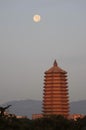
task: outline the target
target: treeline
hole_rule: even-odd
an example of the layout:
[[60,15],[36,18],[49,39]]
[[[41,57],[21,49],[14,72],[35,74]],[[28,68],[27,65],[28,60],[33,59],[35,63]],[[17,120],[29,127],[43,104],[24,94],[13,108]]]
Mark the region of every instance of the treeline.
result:
[[54,116],[43,118],[32,120],[26,118],[24,119],[18,119],[15,117],[13,117],[9,116],[11,117],[0,116],[0,130],[86,130],[86,117],[82,118],[84,119],[79,119],[78,117],[77,121],[71,120],[69,120],[59,115],[58,116]]

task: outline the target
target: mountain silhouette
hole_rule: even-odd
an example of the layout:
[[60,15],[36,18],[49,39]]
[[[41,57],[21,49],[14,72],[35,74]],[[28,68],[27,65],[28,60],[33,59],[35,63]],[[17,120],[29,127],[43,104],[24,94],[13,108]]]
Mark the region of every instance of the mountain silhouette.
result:
[[[29,118],[33,117],[32,116],[32,114],[37,114],[42,113],[42,101],[38,100],[31,100],[27,99],[29,100],[22,100],[14,101],[10,101],[4,104],[0,105],[1,106],[11,105],[11,106],[8,110],[8,112],[16,115],[23,116],[27,116]],[[81,100],[83,101],[79,101],[71,102],[70,105],[70,114],[77,114],[75,113],[80,114],[86,114],[86,100]]]

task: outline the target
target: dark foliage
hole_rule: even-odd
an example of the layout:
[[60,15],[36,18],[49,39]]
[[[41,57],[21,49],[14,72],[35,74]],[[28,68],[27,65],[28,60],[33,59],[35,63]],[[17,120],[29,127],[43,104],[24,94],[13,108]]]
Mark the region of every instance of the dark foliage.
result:
[[59,116],[54,116],[46,117],[38,119],[32,120],[25,118],[26,119],[22,118],[24,119],[18,119],[14,116],[15,117],[11,116],[13,117],[9,116],[11,117],[4,116],[0,116],[0,130],[86,130],[86,117],[85,117],[82,119],[78,119],[77,121],[71,120],[69,120],[63,117],[64,116],[57,115]]

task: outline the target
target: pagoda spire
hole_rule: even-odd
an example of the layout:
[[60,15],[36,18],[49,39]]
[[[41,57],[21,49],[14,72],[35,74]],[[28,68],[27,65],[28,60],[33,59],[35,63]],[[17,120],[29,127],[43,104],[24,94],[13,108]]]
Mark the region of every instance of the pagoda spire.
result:
[[56,66],[57,66],[57,61],[55,60],[53,65]]

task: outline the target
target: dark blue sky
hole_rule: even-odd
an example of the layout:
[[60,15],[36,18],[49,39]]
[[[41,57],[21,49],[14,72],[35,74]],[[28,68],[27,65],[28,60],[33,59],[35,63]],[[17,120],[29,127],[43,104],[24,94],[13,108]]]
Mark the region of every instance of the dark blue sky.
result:
[[[70,101],[86,99],[86,42],[86,0],[30,0],[0,0],[0,103],[5,102],[10,100],[31,99],[42,99],[43,93],[44,72],[48,69],[53,66],[54,59],[56,59],[60,67],[68,72],[69,91],[70,97]],[[35,23],[33,20],[33,16],[36,14],[40,14],[41,18],[41,22]]]

